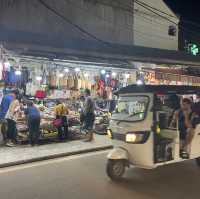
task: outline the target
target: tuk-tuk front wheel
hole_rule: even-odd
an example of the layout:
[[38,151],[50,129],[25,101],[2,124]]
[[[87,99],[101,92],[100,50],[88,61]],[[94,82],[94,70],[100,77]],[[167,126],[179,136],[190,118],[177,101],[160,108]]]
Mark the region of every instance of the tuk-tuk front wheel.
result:
[[196,162],[197,166],[199,166],[200,168],[200,157],[198,158],[196,158]]
[[121,180],[123,176],[125,171],[125,167],[126,165],[124,160],[108,160],[107,165],[107,174],[112,180],[117,181]]

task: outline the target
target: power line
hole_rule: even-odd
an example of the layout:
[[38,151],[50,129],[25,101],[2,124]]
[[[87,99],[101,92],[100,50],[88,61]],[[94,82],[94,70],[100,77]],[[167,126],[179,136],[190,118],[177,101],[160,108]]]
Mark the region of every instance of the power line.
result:
[[[173,41],[175,40],[167,37],[165,37],[157,34],[153,34],[145,33],[134,28],[132,23],[132,26],[128,25],[123,25],[125,24],[121,25],[123,26],[115,27],[120,30],[124,30],[124,28],[128,30],[135,31],[135,32],[143,35],[149,38],[149,36],[152,40],[153,39],[152,37],[158,38],[158,37],[164,40],[164,39],[167,40],[165,39],[173,40]],[[79,9],[80,10],[81,10],[85,13],[92,13],[90,14],[100,20],[110,24],[114,23],[112,21],[104,17],[100,16],[96,14],[93,13],[95,12],[91,12],[91,10],[87,8],[84,8],[79,5],[78,4],[73,2],[70,0],[64,0],[66,1],[72,5],[73,6]],[[143,36],[139,35],[137,35],[141,37]],[[131,16],[133,17],[132,14]]]
[[[138,0],[134,0],[142,4],[147,6],[152,9],[157,11],[168,16],[172,18],[178,18],[176,16],[170,15],[170,14],[156,8],[152,6],[150,6],[150,5]],[[200,28],[200,24],[197,23],[189,20],[184,19],[180,20],[185,23],[190,24],[196,27]]]
[[168,13],[158,9],[152,6],[150,6],[150,5],[145,3],[145,2],[137,0],[134,0],[142,4],[147,6],[152,9],[157,11],[168,16],[172,18],[177,18],[177,17]]
[[[149,7],[137,2],[137,0],[135,0],[136,3],[147,10],[150,11],[156,15],[172,23],[178,27],[179,27],[186,32],[194,34],[199,37],[200,35],[200,34],[194,31],[189,30],[181,25],[180,25],[168,18],[156,12],[150,8]],[[195,35],[190,35],[193,36]]]
[[109,43],[100,39],[94,35],[90,33],[84,29],[82,28],[78,25],[74,23],[68,18],[59,13],[57,10],[48,5],[45,1],[41,0],[39,0],[37,1],[47,9],[53,13],[57,16],[59,17],[66,22],[71,25],[76,29],[80,31],[80,32],[85,34],[86,35],[87,35],[97,41],[104,44],[105,45],[109,45]]

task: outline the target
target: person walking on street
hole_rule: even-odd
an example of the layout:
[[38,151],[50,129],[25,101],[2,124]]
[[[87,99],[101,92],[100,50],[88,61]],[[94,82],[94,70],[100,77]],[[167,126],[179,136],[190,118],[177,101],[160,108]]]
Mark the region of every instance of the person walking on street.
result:
[[40,134],[40,121],[41,119],[40,112],[37,107],[33,104],[34,103],[30,101],[28,102],[27,103],[27,109],[25,111],[26,116],[27,114],[27,118],[29,133],[29,143],[31,146],[38,145],[39,138]]

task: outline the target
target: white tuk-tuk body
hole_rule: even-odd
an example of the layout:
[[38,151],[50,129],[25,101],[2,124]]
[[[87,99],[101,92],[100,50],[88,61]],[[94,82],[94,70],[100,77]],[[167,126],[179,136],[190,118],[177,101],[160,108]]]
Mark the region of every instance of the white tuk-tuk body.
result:
[[[115,167],[114,163],[118,160],[122,160],[122,166],[126,161],[125,166],[130,164],[141,168],[152,169],[164,165],[183,161],[186,160],[180,157],[180,140],[178,128],[172,129],[165,127],[156,129],[160,119],[163,113],[166,117],[166,113],[156,107],[155,98],[155,93],[160,91],[161,87],[163,93],[168,94],[180,93],[183,94],[195,94],[200,88],[196,87],[180,86],[139,86],[133,85],[128,88],[122,89],[122,92],[119,92],[119,103],[117,108],[118,112],[113,114],[108,131],[108,135],[112,140],[114,148],[108,155],[109,165],[108,163],[107,172],[111,178],[117,178],[117,174],[114,175]],[[198,159],[200,165],[200,123],[196,127],[194,137],[189,148],[189,159]],[[160,158],[159,154],[164,148],[165,157]],[[117,170],[120,176],[120,172],[125,171],[122,169],[118,171],[116,166],[116,172]]]
[[[117,153],[116,148],[119,148],[124,150],[127,154],[128,159],[131,164],[137,165],[145,168],[150,167],[150,168],[154,167],[153,144],[153,134],[151,131],[153,120],[153,113],[149,110],[152,108],[153,104],[153,94],[142,93],[138,96],[147,96],[149,100],[147,111],[148,113],[142,121],[130,122],[114,120],[111,120],[110,125],[110,129],[114,135],[115,133],[119,136],[121,135],[120,134],[125,136],[128,132],[148,132],[149,136],[146,142],[142,144],[136,144],[128,143],[124,141],[113,138],[112,142],[115,148],[114,151],[110,153],[109,158],[115,158],[115,157]],[[137,96],[139,95],[137,94],[133,94],[133,93],[128,95],[130,97]],[[128,96],[126,95],[121,95],[124,97]],[[124,119],[122,118],[117,118],[120,119]]]

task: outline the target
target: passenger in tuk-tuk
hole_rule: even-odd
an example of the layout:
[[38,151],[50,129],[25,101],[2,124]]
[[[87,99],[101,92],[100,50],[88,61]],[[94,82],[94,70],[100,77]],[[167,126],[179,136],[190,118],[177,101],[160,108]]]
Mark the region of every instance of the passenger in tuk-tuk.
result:
[[182,99],[180,104],[181,106],[181,108],[175,112],[170,126],[173,126],[174,123],[178,122],[178,129],[180,133],[181,147],[181,154],[180,154],[182,158],[189,158],[188,151],[188,147],[190,144],[194,136],[194,130],[196,126],[197,122],[196,123],[198,115],[192,110],[192,103],[190,99],[186,98]]

